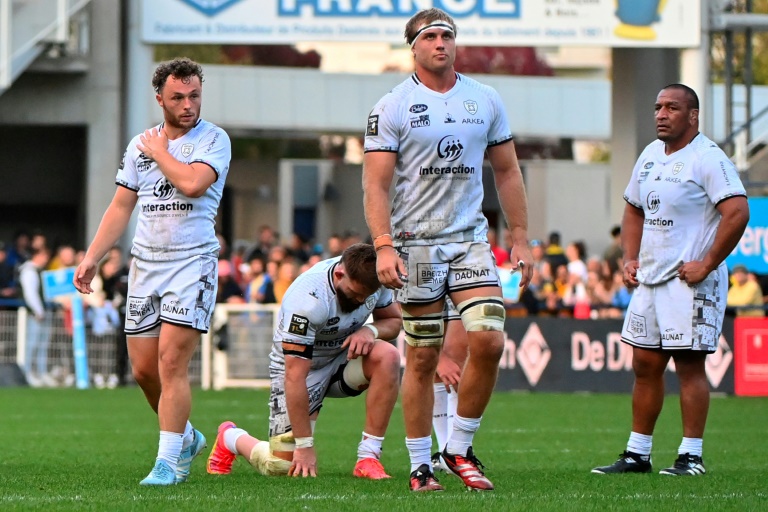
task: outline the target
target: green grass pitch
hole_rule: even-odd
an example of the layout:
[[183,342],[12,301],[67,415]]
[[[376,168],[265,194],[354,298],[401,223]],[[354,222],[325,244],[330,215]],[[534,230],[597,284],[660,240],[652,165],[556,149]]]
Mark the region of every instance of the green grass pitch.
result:
[[[704,459],[709,472],[705,477],[679,478],[655,475],[590,475],[592,466],[611,463],[624,448],[630,427],[630,397],[626,395],[582,395],[515,393],[495,393],[474,446],[497,490],[484,494],[466,492],[457,478],[442,476],[446,492],[417,495],[406,490],[409,470],[401,411],[398,404],[384,446],[383,462],[393,479],[374,483],[351,477],[364,416],[364,399],[328,399],[317,424],[316,438],[320,476],[316,479],[261,477],[242,459],[237,460],[231,476],[209,476],[205,471],[206,454],[194,462],[189,482],[168,488],[143,488],[137,484],[150,471],[157,450],[157,424],[138,388],[111,390],[41,390],[6,388],[0,391],[0,511],[26,510],[161,511],[191,510],[208,511],[238,510],[291,511],[460,511],[533,510],[764,511],[768,510],[768,456],[765,439],[768,432],[768,398],[713,397],[705,440]],[[256,435],[267,435],[267,391],[229,390],[220,392],[195,390],[192,422],[207,435],[210,450],[218,423],[229,418]],[[672,465],[681,436],[678,396],[668,396],[654,437],[654,470]]]

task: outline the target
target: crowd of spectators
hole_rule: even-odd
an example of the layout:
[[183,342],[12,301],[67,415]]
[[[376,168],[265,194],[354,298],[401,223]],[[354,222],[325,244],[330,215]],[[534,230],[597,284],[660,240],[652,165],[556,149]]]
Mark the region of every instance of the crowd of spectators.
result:
[[[520,293],[510,257],[510,233],[506,230],[499,236],[492,228],[488,236],[500,271],[508,316],[548,316],[581,318],[623,318],[632,293],[623,285],[620,229],[617,225],[610,232],[610,244],[601,256],[591,255],[583,241],[574,240],[564,246],[559,232],[551,232],[546,240],[532,239],[533,275],[529,288]],[[339,256],[348,245],[367,240],[354,230],[332,235],[321,245],[294,233],[284,244],[274,229],[267,225],[259,227],[255,241],[249,246],[240,244],[233,250],[228,242],[220,236],[218,303],[279,304],[288,288],[298,275],[323,259]],[[83,256],[83,251],[68,243],[50,244],[44,233],[18,231],[9,245],[0,242],[0,308],[10,309],[25,306],[29,313],[28,336],[25,372],[31,383],[49,384],[46,355],[51,328],[46,312],[57,308],[64,310],[64,328],[72,330],[67,298],[49,304],[41,297],[40,271],[76,266]],[[126,383],[127,355],[123,330],[128,267],[121,249],[113,248],[104,259],[93,285],[95,292],[85,298],[88,324],[93,335],[117,334],[117,361],[111,384],[120,385]],[[768,295],[768,282],[741,265],[734,265],[729,285],[727,314],[742,316],[764,316]]]

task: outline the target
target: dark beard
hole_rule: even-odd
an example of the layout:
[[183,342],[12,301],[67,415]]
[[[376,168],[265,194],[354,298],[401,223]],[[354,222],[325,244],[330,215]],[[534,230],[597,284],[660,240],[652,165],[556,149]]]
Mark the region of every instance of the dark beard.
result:
[[362,304],[358,303],[349,297],[344,294],[340,289],[336,289],[338,303],[340,308],[343,313],[350,313],[354,311],[359,308]]

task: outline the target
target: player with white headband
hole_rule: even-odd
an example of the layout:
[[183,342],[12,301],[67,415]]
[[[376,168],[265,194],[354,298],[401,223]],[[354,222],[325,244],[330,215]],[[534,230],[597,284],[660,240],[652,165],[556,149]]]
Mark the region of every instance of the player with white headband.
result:
[[[471,445],[494,388],[504,344],[505,311],[496,265],[487,237],[488,223],[482,212],[483,192],[482,171],[486,152],[493,169],[499,199],[514,240],[511,258],[521,267],[523,288],[532,276],[532,259],[527,240],[527,208],[525,191],[504,106],[495,90],[454,71],[457,30],[453,19],[439,8],[418,11],[406,24],[405,37],[414,55],[415,73],[379,101],[370,114],[366,131],[363,176],[365,217],[377,252],[377,272],[380,283],[396,291],[396,300],[401,303],[406,343],[406,362],[402,391],[407,444],[411,462],[410,488],[414,491],[443,491],[433,472],[430,435],[434,396],[433,380],[446,331],[442,313],[446,297],[451,298],[466,329],[469,357],[461,375],[457,410],[446,446],[440,457],[448,473],[457,475],[470,490],[491,490],[495,487],[485,475]],[[395,195],[390,209],[389,188],[395,178]]]
[[[436,20],[429,23],[425,23],[417,30],[409,44],[413,48],[416,43],[417,39],[425,32],[430,31],[430,32],[434,31],[443,30],[448,31],[454,34],[454,37],[456,31],[453,25],[441,20]],[[405,37],[408,37],[407,33]]]

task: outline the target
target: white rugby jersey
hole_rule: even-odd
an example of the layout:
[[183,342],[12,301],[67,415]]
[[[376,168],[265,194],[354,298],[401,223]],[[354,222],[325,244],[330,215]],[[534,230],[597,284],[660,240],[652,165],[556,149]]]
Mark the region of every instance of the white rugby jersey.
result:
[[333,282],[333,272],[342,257],[335,257],[316,264],[297,278],[287,290],[280,307],[278,325],[274,334],[274,342],[270,357],[272,369],[282,369],[284,365],[284,355],[282,349],[282,342],[313,346],[311,369],[321,368],[330,362],[344,350],[341,346],[349,335],[361,328],[374,309],[388,307],[393,301],[392,291],[382,286],[352,313],[343,313],[339,307]]
[[[221,128],[200,118],[195,127],[177,140],[169,140],[168,151],[173,157],[186,164],[201,162],[210,166],[217,173],[217,179],[200,198],[186,197],[165,177],[155,162],[144,155],[136,146],[140,141],[139,134],[130,141],[116,176],[116,184],[138,192],[138,219],[131,252],[137,258],[150,261],[168,261],[184,259],[195,255],[218,252],[219,245],[214,232],[215,218],[230,165],[231,149],[229,137]],[[162,128],[162,124],[155,128]]]
[[747,196],[735,166],[715,143],[702,134],[698,134],[687,146],[670,155],[665,154],[663,141],[657,139],[646,147],[636,162],[630,181],[625,191],[624,198],[628,203],[643,210],[645,216],[639,255],[638,281],[647,285],[659,284],[676,277],[678,267],[685,262],[702,259],[712,246],[721,216],[715,205],[731,196]]
[[512,137],[506,113],[498,93],[492,88],[460,74],[454,87],[444,94],[426,88],[414,73],[379,101],[369,115],[364,147],[365,152],[397,152],[394,206],[392,210],[392,234],[396,245],[427,245],[456,242],[485,241],[488,225],[482,211],[483,190],[482,175],[485,148],[509,141]]

